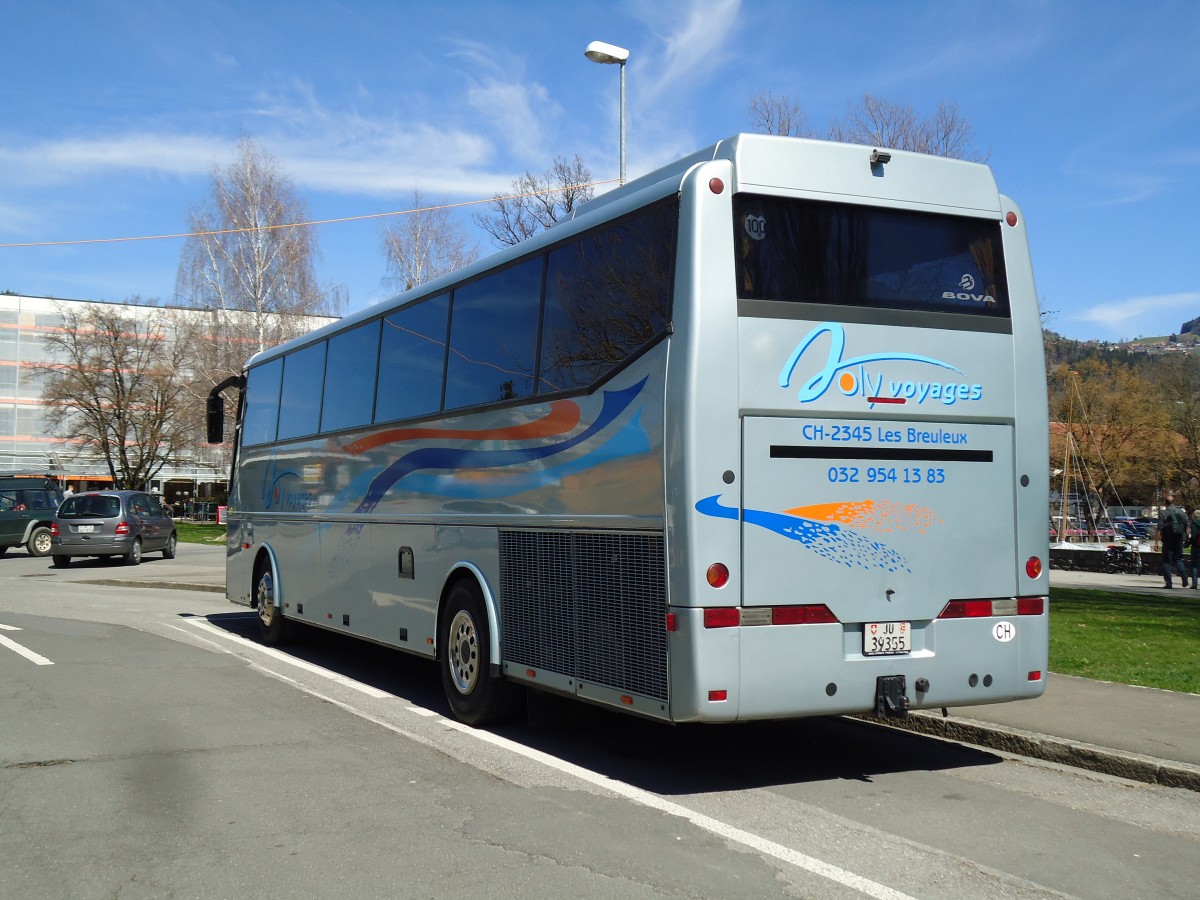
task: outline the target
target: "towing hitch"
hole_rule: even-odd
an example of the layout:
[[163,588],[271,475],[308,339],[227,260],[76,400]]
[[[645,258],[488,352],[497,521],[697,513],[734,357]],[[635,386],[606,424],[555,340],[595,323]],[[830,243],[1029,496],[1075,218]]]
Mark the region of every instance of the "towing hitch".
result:
[[906,695],[906,680],[904,675],[895,675],[891,676],[879,676],[877,680],[874,712],[876,716],[887,718],[907,716],[909,709],[909,700]]

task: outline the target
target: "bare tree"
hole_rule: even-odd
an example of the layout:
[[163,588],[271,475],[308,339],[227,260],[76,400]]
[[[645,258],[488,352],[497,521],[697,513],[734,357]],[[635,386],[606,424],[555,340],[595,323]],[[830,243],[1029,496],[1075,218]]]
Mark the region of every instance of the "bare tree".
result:
[[815,133],[809,129],[806,116],[798,101],[788,95],[777,95],[770,91],[757,93],[748,103],[752,127],[757,131],[773,135],[797,137],[816,137]]
[[300,224],[308,218],[306,205],[299,199],[290,180],[281,173],[275,161],[252,140],[244,137],[237,145],[233,162],[224,169],[213,166],[210,201],[190,212],[192,235],[183,249],[177,279],[176,298],[181,304],[208,310],[208,322],[192,341],[192,364],[197,376],[190,386],[198,408],[210,388],[240,370],[246,359],[255,353],[311,330],[319,321],[312,317],[338,315],[347,303],[342,289],[322,289],[317,283],[313,267],[319,253],[313,228]]
[[[847,104],[846,115],[831,122],[827,130],[827,139],[983,162],[990,156],[990,151],[982,152],[973,147],[974,131],[971,123],[962,116],[954,104],[942,100],[933,116],[921,119],[909,104],[892,102],[865,93],[859,102]],[[809,128],[801,106],[794,98],[765,91],[752,97],[748,105],[752,128],[763,133],[788,136],[814,137],[817,133]]]
[[478,248],[469,246],[465,231],[446,208],[430,208],[418,188],[413,190],[411,211],[401,218],[395,226],[386,227],[383,231],[383,247],[389,270],[390,279],[400,291],[407,290],[474,262],[478,257]]
[[865,93],[858,104],[848,104],[845,116],[832,122],[828,133],[831,140],[904,150],[982,162],[990,156],[990,152],[979,152],[973,146],[974,132],[970,122],[960,115],[955,105],[942,101],[933,117],[925,119],[918,117],[911,105],[887,101]]
[[181,317],[159,308],[130,306],[119,309],[100,305],[79,313],[61,307],[65,328],[43,335],[48,361],[37,367],[42,378],[48,428],[105,461],[116,487],[144,489],[165,464],[176,460],[184,448],[191,446],[198,413],[191,401],[182,371],[190,342],[189,324]]
[[496,195],[489,205],[488,211],[473,217],[476,224],[490,234],[498,247],[514,245],[570,216],[575,208],[593,198],[592,173],[577,154],[571,161],[555,156],[553,167],[544,174],[536,176],[529,172],[514,181],[510,196]]

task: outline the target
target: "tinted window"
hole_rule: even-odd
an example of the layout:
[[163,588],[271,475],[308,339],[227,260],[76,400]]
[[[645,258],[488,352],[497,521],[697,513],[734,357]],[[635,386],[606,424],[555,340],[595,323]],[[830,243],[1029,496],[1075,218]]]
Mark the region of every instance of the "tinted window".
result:
[[993,220],[939,215],[854,205],[738,194],[734,199],[734,230],[739,298],[1007,316],[1009,309],[999,223]]
[[668,315],[678,214],[675,201],[630,218],[554,250],[549,256],[539,392],[587,386],[651,341],[666,328]]
[[88,495],[76,495],[64,501],[58,512],[58,518],[111,518],[121,515],[121,505],[118,497],[107,495]]
[[56,497],[53,492],[44,490],[27,490],[21,492],[27,507],[30,509],[42,510],[55,509],[57,506]]
[[278,440],[314,434],[318,431],[325,363],[325,342],[316,344],[288,354],[284,358],[284,364],[278,428]]
[[245,405],[242,444],[247,445],[266,443],[275,439],[278,416],[279,397],[282,369],[282,359],[277,359],[263,365],[250,369],[247,374],[248,381],[245,396]]
[[445,405],[447,409],[476,405],[532,395],[540,303],[543,257],[539,256],[457,289],[454,293]]
[[321,423],[321,431],[326,432],[371,423],[378,361],[380,322],[375,321],[329,339]]
[[374,421],[386,421],[414,417],[438,411],[441,405],[450,295],[443,294],[403,309],[384,319],[382,325],[378,385]]

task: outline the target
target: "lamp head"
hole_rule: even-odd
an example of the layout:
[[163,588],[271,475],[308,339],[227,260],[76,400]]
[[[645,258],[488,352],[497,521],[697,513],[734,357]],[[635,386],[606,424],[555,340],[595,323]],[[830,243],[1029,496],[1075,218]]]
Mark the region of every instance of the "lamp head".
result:
[[593,41],[586,46],[585,55],[591,61],[602,64],[624,64],[629,56],[629,50],[601,41]]

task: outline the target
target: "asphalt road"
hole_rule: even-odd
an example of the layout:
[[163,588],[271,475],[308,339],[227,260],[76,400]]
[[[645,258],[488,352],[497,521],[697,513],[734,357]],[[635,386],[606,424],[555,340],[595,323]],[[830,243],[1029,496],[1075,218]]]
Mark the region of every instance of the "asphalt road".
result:
[[[671,728],[569,704],[535,702],[531,722],[487,733],[449,721],[435,667],[394,652],[317,633],[281,653],[256,643],[253,619],[215,593],[118,586],[120,567],[80,565],[59,573],[46,561],[10,553],[0,565],[0,682],[0,894],[13,897],[732,897],[1194,897],[1200,878],[1200,794],[1132,782],[838,718],[711,728]],[[138,572],[166,585],[202,551],[185,545],[176,561],[149,559]]]

